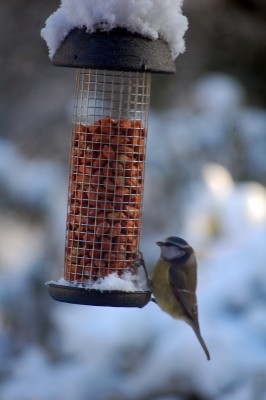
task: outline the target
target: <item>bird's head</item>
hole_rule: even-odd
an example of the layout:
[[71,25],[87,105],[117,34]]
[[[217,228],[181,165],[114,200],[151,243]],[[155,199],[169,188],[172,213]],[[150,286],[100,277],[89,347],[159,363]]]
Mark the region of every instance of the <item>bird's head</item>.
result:
[[166,260],[168,261],[175,260],[179,259],[183,261],[187,260],[194,252],[191,246],[183,239],[178,237],[172,236],[168,237],[163,241],[159,241],[155,243],[159,246],[160,246],[161,250],[161,257]]

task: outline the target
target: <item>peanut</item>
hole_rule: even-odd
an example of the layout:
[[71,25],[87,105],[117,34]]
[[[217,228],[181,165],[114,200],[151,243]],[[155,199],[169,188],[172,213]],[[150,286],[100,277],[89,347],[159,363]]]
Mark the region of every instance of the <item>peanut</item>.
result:
[[112,226],[110,227],[109,234],[111,238],[119,236],[121,232],[121,224],[122,223],[118,222],[116,223]]
[[85,175],[78,174],[76,177],[77,183],[81,184],[84,183],[89,183],[90,181],[90,177]]
[[104,157],[108,160],[114,160],[115,158],[115,152],[112,146],[104,145],[103,148],[102,153]]
[[96,229],[95,233],[97,237],[98,236],[101,236],[102,234],[107,232],[110,228],[110,224],[106,221],[105,221],[101,223],[100,223]]
[[104,127],[110,127],[117,126],[117,122],[113,119],[109,117],[107,117],[103,118],[100,122],[101,126]]
[[93,161],[92,165],[94,168],[98,168],[103,166],[105,162],[102,157],[101,154]]
[[120,163],[125,163],[132,160],[133,156],[131,154],[130,156],[125,154],[120,154],[118,157],[118,161],[122,162]]
[[118,126],[121,128],[127,129],[131,127],[132,127],[132,121],[128,120],[121,120],[118,122]]
[[123,186],[124,184],[124,177],[120,176],[119,176],[115,178],[115,185],[118,186]]
[[107,252],[103,254],[103,259],[106,261],[110,262],[112,260],[116,260],[117,258],[116,253],[112,252]]
[[84,165],[80,165],[78,168],[78,171],[82,174],[89,175],[91,174],[92,168],[89,166]]
[[100,249],[95,248],[89,251],[89,255],[92,259],[95,258],[99,258],[101,257],[101,253]]
[[102,268],[106,267],[107,264],[106,261],[102,260],[97,260],[96,258],[93,262],[93,264],[97,267]]
[[101,129],[99,124],[95,123],[94,125],[89,126],[88,131],[93,134],[96,133],[100,133],[100,129]]
[[106,237],[103,237],[102,241],[101,246],[103,250],[109,250],[107,251],[111,250],[112,246],[112,242],[110,238]]
[[109,179],[107,178],[103,180],[103,184],[105,187],[108,193],[109,192],[113,192],[114,190],[114,182],[111,180],[113,179]]
[[130,143],[130,138],[126,136],[121,133],[120,134],[112,137],[111,140],[111,144],[119,145],[123,145],[124,143],[124,145]]
[[103,176],[106,177],[113,177],[114,175],[114,171],[111,166],[111,164],[107,163],[103,166],[102,170],[103,172]]

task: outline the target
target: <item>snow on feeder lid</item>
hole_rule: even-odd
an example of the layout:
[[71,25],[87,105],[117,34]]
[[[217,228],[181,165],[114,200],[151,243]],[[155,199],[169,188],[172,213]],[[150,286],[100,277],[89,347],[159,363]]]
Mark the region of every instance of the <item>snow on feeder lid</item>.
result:
[[167,43],[159,37],[156,41],[118,27],[107,32],[97,30],[91,34],[84,29],[74,28],[66,37],[52,57],[52,64],[77,68],[77,75],[70,162],[64,279],[56,282],[49,282],[49,293],[56,300],[72,303],[121,307],[143,307],[149,302],[151,295],[150,291],[139,283],[139,266],[144,266],[139,247],[142,218],[142,209],[148,116],[150,100],[150,73],[175,73],[175,66]]

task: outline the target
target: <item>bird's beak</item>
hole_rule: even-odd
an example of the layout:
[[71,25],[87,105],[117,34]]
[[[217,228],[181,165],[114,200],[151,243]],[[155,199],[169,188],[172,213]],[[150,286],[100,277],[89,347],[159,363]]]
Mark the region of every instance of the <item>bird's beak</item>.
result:
[[163,242],[159,241],[155,243],[159,246],[162,246],[163,244]]

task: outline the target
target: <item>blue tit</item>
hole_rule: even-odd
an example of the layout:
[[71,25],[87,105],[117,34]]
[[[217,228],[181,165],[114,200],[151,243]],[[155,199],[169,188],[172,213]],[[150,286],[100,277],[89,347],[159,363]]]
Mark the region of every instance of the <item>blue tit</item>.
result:
[[198,313],[196,293],[197,277],[197,264],[195,254],[193,248],[184,240],[178,237],[170,236],[164,241],[160,241],[156,243],[161,248],[161,255],[153,270],[150,283],[156,302],[162,310],[166,312],[176,319],[181,319],[191,326],[195,333],[205,353],[208,360],[210,360],[210,355],[205,343],[201,335],[198,318]]

